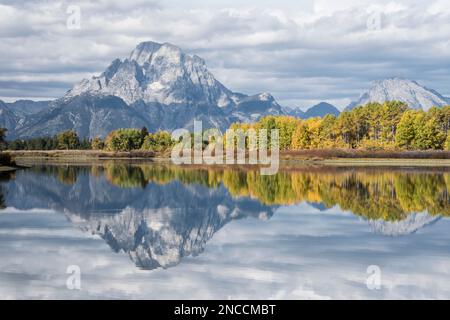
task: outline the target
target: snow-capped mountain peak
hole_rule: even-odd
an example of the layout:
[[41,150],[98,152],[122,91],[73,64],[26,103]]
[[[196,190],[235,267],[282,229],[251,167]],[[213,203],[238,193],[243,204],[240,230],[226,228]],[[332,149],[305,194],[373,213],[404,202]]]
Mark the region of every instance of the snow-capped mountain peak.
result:
[[106,70],[99,76],[83,80],[68,92],[67,96],[71,97],[83,94],[110,95],[119,97],[129,104],[142,100],[146,102],[157,102],[165,105],[176,104],[201,104],[214,105],[222,107],[235,104],[232,92],[226,88],[208,71],[205,61],[196,55],[189,55],[176,46],[169,43],[142,42],[132,51],[128,58],[123,60],[119,59],[114,60]]
[[346,108],[349,110],[357,106],[366,104],[370,102],[378,102],[382,103],[386,101],[401,101],[405,103],[410,107],[414,109],[422,109],[426,111],[435,106],[440,107],[448,104],[448,100],[440,94],[419,84],[418,82],[395,77],[383,80],[375,81],[369,91],[361,95],[358,101],[352,103]]

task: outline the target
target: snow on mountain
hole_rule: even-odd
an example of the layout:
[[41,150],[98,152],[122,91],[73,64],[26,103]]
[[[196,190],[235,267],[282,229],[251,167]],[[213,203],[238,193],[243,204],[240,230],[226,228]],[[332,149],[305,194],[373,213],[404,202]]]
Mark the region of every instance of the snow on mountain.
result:
[[398,78],[393,78],[385,80],[376,81],[370,90],[362,95],[360,97],[357,101],[350,104],[345,110],[350,110],[359,105],[364,105],[370,102],[382,102],[395,100],[404,102],[410,107],[414,109],[422,109],[426,111],[435,106],[440,107],[448,104],[448,100],[437,92],[420,85],[417,82]]
[[235,104],[236,95],[226,88],[208,71],[205,61],[197,56],[184,53],[180,48],[168,43],[161,44],[153,42],[142,42],[131,53],[128,58],[123,60],[117,59],[99,76],[83,80],[67,93],[68,97],[89,93],[94,94],[112,95],[122,98],[128,105],[142,99],[145,103],[154,102],[166,105],[175,104],[197,104],[216,105],[220,107],[230,106]]
[[232,115],[238,118],[239,121],[244,122],[252,122],[256,121],[260,118],[267,115],[280,115],[284,114],[282,107],[278,104],[272,95],[266,92],[252,96],[242,97],[235,108],[233,108]]

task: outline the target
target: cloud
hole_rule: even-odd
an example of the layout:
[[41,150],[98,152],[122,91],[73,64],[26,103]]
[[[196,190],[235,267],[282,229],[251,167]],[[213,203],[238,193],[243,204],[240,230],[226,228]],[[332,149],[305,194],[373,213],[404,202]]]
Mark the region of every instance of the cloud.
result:
[[[305,107],[322,100],[332,101],[342,106],[355,99],[368,88],[373,80],[394,76],[413,79],[444,94],[450,95],[450,89],[447,85],[450,68],[450,7],[446,1],[437,0],[424,3],[420,1],[339,1],[339,5],[331,0],[263,2],[250,1],[245,3],[219,1],[206,5],[200,1],[184,1],[171,0],[163,2],[131,1],[78,1],[81,11],[81,30],[69,30],[66,26],[68,0],[51,3],[40,1],[26,1],[20,4],[10,1],[0,1],[0,72],[3,81],[11,76],[12,82],[26,78],[22,96],[61,96],[77,77],[88,77],[103,70],[115,57],[126,57],[138,42],[148,40],[174,43],[189,52],[202,56],[217,79],[233,90],[248,93],[270,91],[282,104]],[[13,91],[0,85],[0,97],[20,96],[20,87]],[[45,83],[51,84],[48,89],[43,88]]]

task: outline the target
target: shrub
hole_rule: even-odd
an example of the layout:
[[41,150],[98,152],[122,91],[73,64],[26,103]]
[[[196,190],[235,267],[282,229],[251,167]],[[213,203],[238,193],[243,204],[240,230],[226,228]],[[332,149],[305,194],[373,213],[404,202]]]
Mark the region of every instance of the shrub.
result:
[[143,140],[142,131],[139,129],[134,129],[130,128],[128,129],[119,129],[111,132],[107,137],[105,141],[105,148],[110,151],[129,151],[133,150],[140,149],[144,141]]
[[104,149],[105,145],[104,141],[99,137],[97,137],[93,139],[91,145],[91,149],[96,150],[100,150]]
[[80,141],[77,134],[74,130],[69,130],[61,133],[57,135],[58,147],[58,149],[65,150],[71,150],[76,149],[80,147]]
[[164,151],[173,146],[174,142],[173,141],[170,133],[166,131],[159,131],[157,132],[151,135],[151,133],[146,136],[142,146],[143,151],[144,150],[155,151],[157,152]]

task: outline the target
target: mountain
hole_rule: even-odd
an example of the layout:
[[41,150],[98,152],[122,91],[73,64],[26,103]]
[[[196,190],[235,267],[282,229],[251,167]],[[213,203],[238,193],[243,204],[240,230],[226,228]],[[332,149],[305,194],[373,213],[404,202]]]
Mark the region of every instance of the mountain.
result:
[[320,102],[320,103],[311,107],[306,111],[303,111],[297,108],[295,109],[291,109],[284,111],[288,114],[295,117],[303,119],[307,119],[317,117],[323,117],[328,114],[329,114],[337,116],[341,113],[340,112],[336,107],[328,103],[324,102]]
[[448,99],[437,92],[420,85],[417,82],[398,78],[391,78],[389,79],[375,82],[369,91],[361,95],[359,99],[355,102],[352,102],[345,110],[350,110],[360,105],[364,105],[370,102],[382,102],[395,100],[405,102],[410,108],[417,109],[422,109],[426,111],[435,106],[439,107],[449,104]]
[[285,113],[289,115],[294,117],[303,119],[304,117],[305,112],[299,108],[285,108]]
[[0,100],[0,127],[2,128],[6,128],[9,132],[15,130],[19,120],[18,116],[15,114],[7,104]]
[[15,113],[20,116],[30,115],[34,115],[38,113],[46,110],[49,108],[51,101],[42,101],[22,100],[17,100],[17,101],[10,103],[6,103],[9,108]]
[[238,101],[237,105],[230,110],[232,110],[231,115],[237,118],[238,121],[245,122],[253,122],[266,115],[280,115],[284,114],[283,108],[279,105],[271,94],[267,93],[262,93],[257,95],[246,97],[241,97]]
[[328,114],[337,116],[341,113],[340,112],[336,107],[328,103],[324,102],[320,102],[320,103],[310,108],[304,113],[303,118],[306,119],[316,117],[323,117]]
[[122,98],[128,105],[141,100],[145,102],[157,102],[165,105],[178,104],[196,104],[215,105],[222,107],[234,105],[239,96],[234,94],[220,83],[208,70],[204,60],[197,56],[184,53],[180,48],[168,43],[161,44],[153,42],[142,42],[131,53],[127,59],[122,60],[118,59],[114,60],[106,70],[99,76],[83,80],[67,93],[66,97],[71,97],[86,93],[116,96]]
[[80,136],[93,138],[97,136],[104,137],[109,131],[123,127],[146,126],[150,131],[163,130],[171,130],[179,128],[192,128],[194,120],[202,120],[204,128],[215,127],[225,131],[233,121],[248,122],[257,121],[260,117],[271,114],[278,115],[284,114],[283,109],[268,92],[249,96],[233,92],[220,83],[207,69],[205,61],[196,55],[189,55],[174,45],[167,43],[143,42],[138,45],[126,59],[115,59],[103,73],[90,79],[84,79],[67,92],[65,96],[50,103],[39,112],[32,115],[22,112],[20,116],[22,125],[10,132],[8,138],[27,138],[53,134],[70,129],[75,129]]

